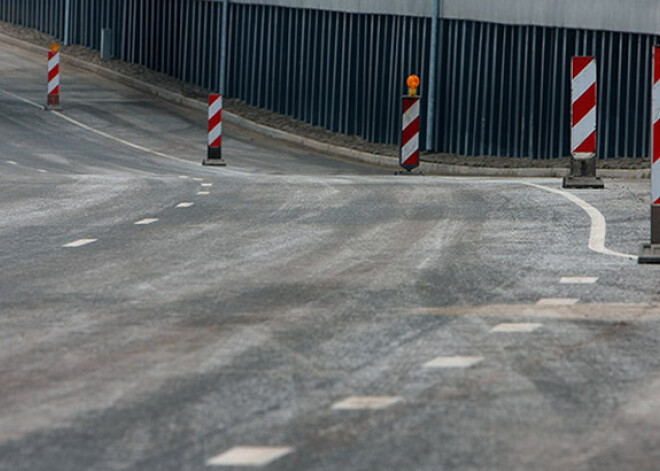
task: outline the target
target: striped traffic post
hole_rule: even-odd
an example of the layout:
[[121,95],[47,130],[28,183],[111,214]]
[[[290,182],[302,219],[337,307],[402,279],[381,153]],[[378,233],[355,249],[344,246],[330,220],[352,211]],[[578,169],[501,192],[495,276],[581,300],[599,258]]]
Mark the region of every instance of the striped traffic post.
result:
[[208,148],[207,157],[202,161],[203,165],[226,166],[226,162],[222,158],[222,111],[223,97],[219,94],[212,94],[209,96],[208,115]]
[[46,110],[61,110],[59,95],[60,89],[60,56],[58,44],[52,44],[48,54],[48,84],[47,103]]
[[417,96],[417,89],[420,83],[419,77],[413,75],[408,78],[407,83],[410,89],[409,95],[403,97],[402,116],[402,135],[400,149],[400,166],[409,173],[420,165],[420,152],[419,148],[420,132],[420,123],[421,97]]
[[604,188],[602,180],[596,175],[597,145],[597,64],[594,57],[574,57],[572,61],[572,101],[571,116],[572,120],[571,143],[571,165],[570,174],[563,181],[563,188]]
[[660,263],[660,47],[653,47],[653,73],[651,99],[651,158],[652,162],[651,179],[651,243],[643,246],[639,259],[639,263]]

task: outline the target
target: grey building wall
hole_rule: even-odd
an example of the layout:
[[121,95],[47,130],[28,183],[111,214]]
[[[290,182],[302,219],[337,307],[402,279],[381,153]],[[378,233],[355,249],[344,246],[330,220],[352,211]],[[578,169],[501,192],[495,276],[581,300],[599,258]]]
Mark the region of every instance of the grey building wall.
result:
[[[523,25],[534,25],[637,33],[660,34],[660,2],[656,0],[441,0],[442,15],[446,18]],[[391,14],[409,16],[424,16],[428,17],[432,16],[433,0],[230,0],[236,3],[280,6],[298,8],[306,8],[367,14]]]

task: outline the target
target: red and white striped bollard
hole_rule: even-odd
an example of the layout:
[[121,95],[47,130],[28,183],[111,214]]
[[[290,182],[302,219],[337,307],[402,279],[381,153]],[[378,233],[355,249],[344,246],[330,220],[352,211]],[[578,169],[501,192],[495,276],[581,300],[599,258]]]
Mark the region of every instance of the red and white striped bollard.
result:
[[208,149],[207,156],[203,161],[203,165],[226,166],[226,162],[222,158],[222,119],[223,97],[219,94],[212,94],[209,96],[208,117]]
[[564,179],[563,184],[565,188],[604,188],[602,180],[596,176],[597,140],[597,65],[595,57],[573,57],[572,66],[571,150],[571,170],[569,176]]
[[417,97],[416,90],[420,83],[419,78],[414,75],[409,77],[407,82],[410,89],[409,96],[403,96],[402,119],[402,133],[399,165],[409,173],[420,165],[420,152],[419,148],[420,134],[420,125],[421,97]]
[[52,44],[48,56],[48,84],[47,103],[46,110],[61,110],[59,95],[60,89],[60,54],[58,44]]
[[652,162],[651,173],[651,243],[643,246],[639,259],[639,263],[660,263],[660,47],[653,47],[653,68],[651,106],[651,158]]

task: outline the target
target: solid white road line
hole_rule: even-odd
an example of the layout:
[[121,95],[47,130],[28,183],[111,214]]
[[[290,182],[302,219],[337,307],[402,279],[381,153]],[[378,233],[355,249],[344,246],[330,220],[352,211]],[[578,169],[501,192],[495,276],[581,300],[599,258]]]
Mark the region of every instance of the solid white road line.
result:
[[176,208],[188,208],[193,206],[195,204],[192,202],[182,202],[177,205]]
[[336,403],[332,407],[333,410],[380,410],[385,409],[397,403],[402,402],[402,397],[357,396],[353,396]]
[[147,218],[142,220],[141,220],[134,223],[136,225],[146,225],[154,223],[158,221],[160,219],[156,218]]
[[263,447],[242,446],[235,447],[215,457],[209,459],[206,463],[209,466],[264,466],[284,456],[293,452],[295,448],[289,447]]
[[484,358],[480,356],[445,356],[443,357],[438,357],[428,362],[423,365],[424,368],[469,368],[482,362]]
[[598,281],[599,277],[562,277],[560,280],[560,284],[594,284]]
[[490,332],[499,333],[530,333],[535,331],[542,327],[542,324],[532,323],[505,323],[495,326]]
[[541,190],[559,195],[574,203],[585,211],[589,216],[591,220],[591,228],[589,242],[589,249],[595,252],[607,255],[625,258],[632,260],[638,260],[637,256],[618,252],[610,250],[605,247],[606,231],[606,221],[603,215],[594,207],[580,198],[570,193],[565,191],[528,182],[521,182],[522,184],[536,188]]
[[97,239],[81,239],[69,243],[62,246],[62,247],[67,248],[75,248],[84,246],[92,243],[97,241]]
[[540,306],[569,306],[577,304],[579,301],[579,299],[573,298],[544,298],[539,300],[536,304]]
[[[110,134],[93,128],[57,111],[50,111],[50,114],[57,116],[81,128],[106,138],[117,142],[129,147],[148,153],[179,162],[189,164],[193,164],[192,162],[170,155],[147,148],[130,142],[114,136]],[[3,89],[0,89],[0,91],[21,101],[43,110],[43,106],[30,100]]]

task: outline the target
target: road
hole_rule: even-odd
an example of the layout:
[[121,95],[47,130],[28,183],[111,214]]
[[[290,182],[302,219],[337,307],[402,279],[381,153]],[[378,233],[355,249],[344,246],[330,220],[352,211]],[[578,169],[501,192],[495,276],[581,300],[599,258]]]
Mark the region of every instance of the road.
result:
[[[638,265],[633,258],[649,237],[649,181],[608,181],[606,190],[560,192],[560,181],[393,176],[390,172],[316,155],[227,125],[224,152],[228,168],[203,168],[200,163],[205,151],[205,114],[173,105],[70,67],[62,72],[63,113],[44,112],[44,58],[0,44],[0,470],[177,470],[241,469],[250,464],[273,470],[655,470],[660,456],[660,348],[659,267]],[[604,248],[593,250],[606,228]]]

